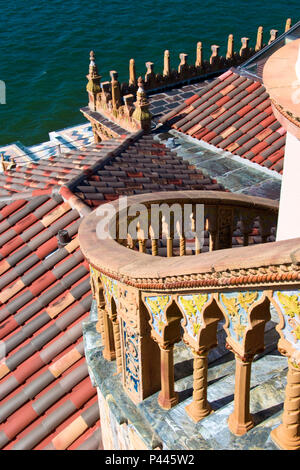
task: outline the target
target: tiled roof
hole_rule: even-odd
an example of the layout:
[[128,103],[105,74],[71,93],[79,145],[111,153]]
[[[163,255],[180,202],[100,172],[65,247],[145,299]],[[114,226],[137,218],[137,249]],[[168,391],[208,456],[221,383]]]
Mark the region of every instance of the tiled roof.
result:
[[166,147],[165,145],[155,141],[151,135],[145,135],[120,154],[112,158],[90,174],[80,179],[72,185],[72,191],[88,205],[94,207],[117,198],[122,195],[131,195],[166,190],[185,190],[189,189],[208,190],[220,190],[224,188],[209,177],[205,177],[202,172],[198,170]]
[[281,173],[283,169],[283,165],[286,131],[276,119],[273,113],[269,96],[261,83],[245,76],[240,75],[237,70],[229,70],[214,80],[206,87],[200,90],[194,95],[162,118],[160,122],[167,122],[180,131],[197,139],[202,140],[219,148]]
[[[34,449],[51,448],[64,449],[78,442],[79,447],[89,438],[94,445],[91,438],[99,424],[99,418],[96,393],[90,382],[84,356],[81,323],[89,313],[91,302],[88,266],[80,252],[77,235],[81,215],[58,194],[35,197],[29,200],[21,199],[8,204],[0,203],[0,335],[1,339],[0,350],[2,359],[0,365],[0,448],[5,449]],[[57,234],[60,229],[67,229],[70,239],[64,247],[58,244]]]
[[117,148],[124,139],[125,138],[113,139],[102,142],[96,146],[94,145],[78,150],[70,150],[60,156],[55,155],[43,160],[25,165],[17,166],[0,174],[0,196],[9,196],[16,191],[18,193],[26,191],[28,195],[30,190],[33,196],[46,193],[51,194],[53,187],[66,184],[72,179],[91,167],[102,158],[106,158],[109,153]]
[[[111,140],[76,151],[6,171],[0,175],[0,313],[0,449],[94,449],[101,445],[96,390],[91,384],[85,359],[82,337],[82,322],[89,315],[92,298],[90,288],[88,266],[79,248],[77,233],[80,222],[80,217],[91,210],[84,202],[94,206],[125,194],[172,189],[220,189],[222,188],[150,136],[144,136],[133,143],[123,138]],[[64,245],[58,243],[59,230],[67,230],[70,239]]]

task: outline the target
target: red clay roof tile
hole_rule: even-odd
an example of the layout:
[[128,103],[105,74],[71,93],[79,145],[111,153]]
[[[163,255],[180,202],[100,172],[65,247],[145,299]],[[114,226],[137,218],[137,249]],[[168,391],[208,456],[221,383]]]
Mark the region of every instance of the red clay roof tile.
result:
[[[264,149],[268,150],[272,143],[272,139],[277,140],[272,133],[278,129],[285,142],[285,132],[276,120],[272,110],[270,99],[263,85],[259,82],[239,75],[238,70],[229,70],[206,87],[201,89],[201,95],[199,99],[194,94],[194,102],[190,99],[186,105],[174,110],[160,120],[163,122],[169,122],[174,128],[194,137],[260,164],[271,154],[263,154]],[[279,172],[283,169],[278,165],[279,171],[275,166],[271,168]],[[275,152],[279,149],[274,147],[270,150]]]

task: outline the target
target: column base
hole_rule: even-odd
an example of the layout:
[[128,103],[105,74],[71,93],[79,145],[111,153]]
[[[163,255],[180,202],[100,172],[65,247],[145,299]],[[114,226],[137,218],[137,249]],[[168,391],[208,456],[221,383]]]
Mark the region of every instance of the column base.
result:
[[283,425],[282,424],[278,426],[278,427],[271,431],[270,436],[273,441],[280,449],[285,450],[300,450],[300,437],[291,438],[286,435],[286,432]]
[[168,399],[162,396],[161,391],[158,396],[158,403],[162,408],[167,410],[170,409],[178,403],[178,394],[179,393],[175,392],[173,397]]
[[228,421],[228,426],[230,431],[234,434],[238,436],[244,435],[246,433],[251,429],[254,427],[254,422],[252,417],[250,414],[250,419],[246,423],[242,423],[242,424],[237,421],[234,414],[230,414]]
[[185,410],[188,415],[193,421],[197,423],[205,417],[213,413],[214,412],[209,404],[210,403],[207,403],[207,407],[202,409],[199,409],[199,405],[195,402],[191,403],[185,407]]
[[102,355],[103,353],[103,356],[106,360],[111,361],[115,360],[116,359],[116,355],[115,351],[109,351],[104,349]]

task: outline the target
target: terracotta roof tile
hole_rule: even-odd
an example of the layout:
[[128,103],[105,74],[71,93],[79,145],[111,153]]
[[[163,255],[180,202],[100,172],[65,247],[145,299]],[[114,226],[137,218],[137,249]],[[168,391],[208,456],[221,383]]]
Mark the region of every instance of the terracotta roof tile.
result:
[[[231,69],[216,79],[206,87],[201,89],[201,95],[198,99],[196,94],[184,104],[174,109],[160,120],[168,123],[176,129],[200,140],[204,141],[247,159],[257,163],[262,164],[267,157],[285,145],[285,131],[276,120],[273,114],[269,97],[263,85],[259,82],[239,75],[238,70]],[[270,168],[280,172],[282,168],[281,164],[277,166],[271,164]],[[278,141],[278,133],[282,138],[278,146],[273,147],[272,143]],[[266,164],[270,166],[270,161]]]
[[187,189],[210,189],[223,190],[222,186],[212,182],[211,178],[205,178],[203,174],[167,148],[163,144],[158,146],[156,141],[150,136],[144,136],[135,143],[131,145],[120,155],[113,157],[93,173],[89,175],[73,187],[73,191],[87,203],[92,207],[94,207],[107,201],[114,200],[122,195],[130,195],[144,193],[157,190]]
[[[3,188],[0,199],[0,334],[5,353],[0,365],[0,448],[13,449],[87,447],[89,442],[96,447],[95,430],[100,428],[96,391],[91,385],[84,357],[81,323],[89,313],[92,299],[90,289],[88,266],[79,249],[77,233],[81,217],[89,209],[75,194],[93,207],[108,200],[113,200],[124,194],[136,194],[153,190],[188,189],[223,189],[216,182],[207,177],[148,135],[130,145],[120,144],[120,140],[109,141],[82,151],[70,152],[62,157],[52,157],[48,160],[13,169],[0,175],[0,184]],[[70,243],[61,247],[58,243],[58,231],[66,228],[70,237]],[[31,189],[24,192],[24,185]],[[69,183],[69,187],[59,185]]]
[[[0,246],[2,273],[0,280],[0,304],[1,336],[6,356],[1,360],[0,375],[0,443],[2,448],[31,448],[42,439],[44,433],[48,436],[55,435],[56,425],[46,427],[42,433],[38,423],[49,406],[55,407],[58,401],[67,397],[67,407],[71,414],[81,407],[81,413],[85,412],[85,404],[89,397],[95,394],[95,390],[89,384],[88,374],[83,351],[81,321],[89,312],[91,301],[88,268],[79,249],[76,236],[80,218],[78,212],[56,194],[55,197],[48,195],[2,204],[0,211]],[[57,232],[62,228],[66,228],[72,240],[64,247],[58,247]],[[77,388],[80,383],[85,391],[81,399]],[[46,422],[57,423],[51,414]],[[66,374],[66,379],[59,379]],[[75,395],[72,401],[73,388]],[[61,412],[60,419],[65,415]]]

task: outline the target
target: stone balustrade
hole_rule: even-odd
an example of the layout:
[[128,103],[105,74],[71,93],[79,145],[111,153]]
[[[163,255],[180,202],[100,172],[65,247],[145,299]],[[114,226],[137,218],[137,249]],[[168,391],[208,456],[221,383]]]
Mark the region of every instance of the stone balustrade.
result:
[[[126,208],[118,201],[103,206],[84,218],[79,230],[79,238],[82,251],[90,266],[92,291],[98,307],[98,330],[101,334],[104,346],[103,355],[108,361],[115,360],[124,389],[135,405],[159,390],[158,405],[166,410],[178,404],[178,396],[174,389],[173,349],[182,339],[192,351],[194,359],[193,400],[186,408],[186,413],[196,423],[212,412],[207,396],[207,353],[217,345],[217,329],[220,321],[226,333],[226,347],[234,353],[236,363],[234,409],[228,421],[229,430],[236,435],[243,435],[255,425],[250,412],[250,389],[251,367],[254,356],[264,350],[264,328],[270,317],[270,304],[276,309],[280,321],[276,328],[280,336],[278,350],[288,358],[289,367],[282,424],[272,432],[272,439],[283,449],[300,449],[300,441],[300,239],[247,246],[253,220],[259,220],[262,242],[266,242],[268,234],[277,217],[278,205],[275,201],[223,192],[185,191],[139,195],[128,198]],[[191,256],[187,256],[184,242],[179,247],[179,256],[174,256],[172,240],[176,230],[171,231],[170,224],[158,231],[159,236],[167,236],[167,256],[159,256],[157,233],[151,240],[144,235],[151,226],[146,217],[154,204],[162,204],[169,208],[176,203],[181,207],[191,206],[191,226],[197,240],[195,225],[197,207],[210,237],[209,252],[201,252],[196,244],[191,250]],[[244,246],[231,249],[232,231],[236,221],[241,221],[244,235]],[[127,237],[133,222],[137,228],[137,239]],[[122,233],[124,221],[127,220],[127,232]]]

